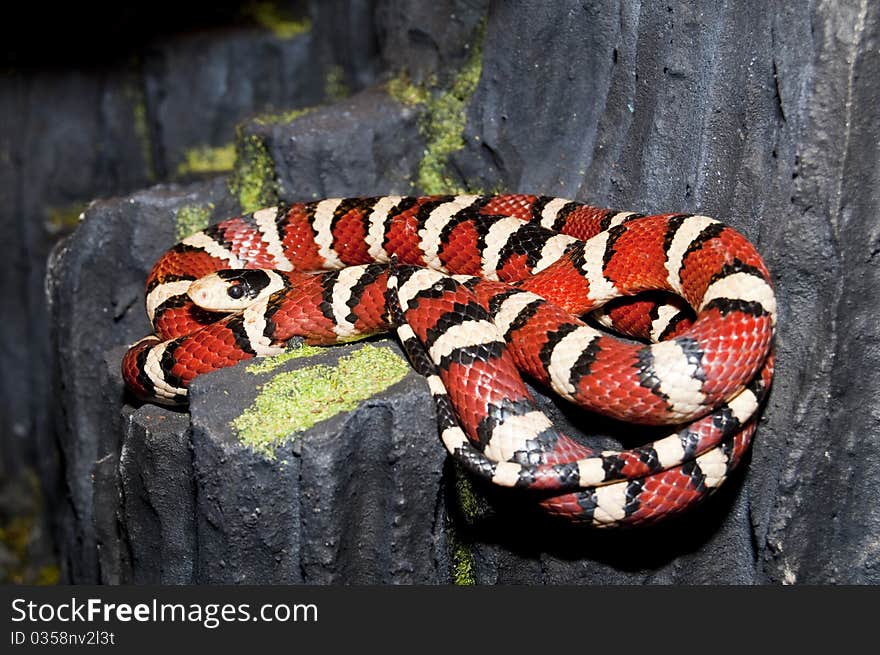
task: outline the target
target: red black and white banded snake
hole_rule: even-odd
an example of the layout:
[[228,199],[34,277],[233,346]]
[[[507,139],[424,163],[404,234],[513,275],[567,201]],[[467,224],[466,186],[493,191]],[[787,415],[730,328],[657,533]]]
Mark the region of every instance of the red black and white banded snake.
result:
[[[476,196],[335,198],[265,209],[219,223],[183,240],[160,257],[148,277],[146,306],[156,334],[134,344],[121,364],[126,384],[138,397],[167,404],[186,403],[188,383],[197,376],[250,358],[283,352],[286,341],[298,336],[313,344],[328,344],[395,329],[416,370],[427,376],[445,448],[470,472],[497,485],[533,489],[536,501],[549,513],[594,526],[635,525],[656,520],[691,507],[720,486],[746,452],[756,427],[756,415],[772,380],[776,303],[769,272],[755,248],[738,232],[706,216],[682,214],[645,215],[596,208],[559,198],[524,195]],[[633,423],[675,426],[667,437],[629,450],[597,452],[559,432],[535,406],[520,371],[587,409]],[[600,322],[636,339],[620,339],[577,318],[592,312]],[[676,294],[668,298],[642,292]]]

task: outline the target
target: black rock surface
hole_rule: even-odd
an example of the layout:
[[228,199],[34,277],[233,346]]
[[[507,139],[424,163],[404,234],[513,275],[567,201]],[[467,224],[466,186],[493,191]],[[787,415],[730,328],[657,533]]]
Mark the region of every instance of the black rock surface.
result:
[[281,39],[265,29],[229,31],[221,36],[210,32],[166,39],[152,48],[144,63],[143,80],[145,110],[151,119],[150,142],[158,180],[190,175],[186,152],[207,147],[223,147],[232,143],[237,123],[253,114],[314,105],[324,101],[325,74],[330,65],[315,65],[313,38],[310,32],[291,38]]
[[[271,458],[242,444],[231,422],[253,403],[261,384],[275,375],[307,366],[333,366],[340,357],[359,349],[360,345],[329,349],[321,354],[287,362],[271,373],[253,375],[242,365],[206,376],[193,385],[190,413],[147,405],[124,411],[126,423],[119,474],[123,494],[121,534],[130,553],[130,580],[137,583],[189,584],[194,583],[375,582],[402,583],[439,581],[437,552],[443,536],[436,529],[443,452],[437,441],[430,397],[422,379],[413,372],[350,412],[337,415],[275,449]],[[388,348],[403,357],[395,343],[381,341],[372,347]]]
[[298,117],[294,122],[249,121],[240,126],[243,136],[263,143],[274,165],[275,191],[281,199],[288,201],[344,196],[373,195],[392,193],[403,194],[412,193],[415,173],[425,147],[417,126],[418,111],[393,100],[382,87],[366,90],[342,101]]
[[407,0],[385,0],[376,4],[376,22],[382,56],[389,69],[402,72],[411,80],[421,83],[438,76],[446,78],[466,62],[475,44],[474,35],[484,21],[489,2],[485,0],[438,0],[434,2],[411,2]]
[[119,477],[121,490],[120,533],[124,535],[130,562],[130,581],[140,584],[192,584],[196,579],[195,557],[197,540],[195,517],[195,487],[190,440],[190,420],[186,413],[152,405],[146,405],[137,409],[128,409],[123,412],[124,433],[119,462]]
[[[289,446],[296,473],[242,453],[228,438],[222,387],[248,398],[236,368],[195,384],[192,428],[187,434],[178,414],[160,427],[161,410],[124,408],[109,352],[146,332],[141,286],[150,262],[173,241],[173,210],[186,203],[211,201],[214,219],[235,210],[222,180],[185,188],[156,188],[122,200],[94,204],[80,228],[55,255],[50,274],[58,370],[59,428],[70,498],[63,536],[68,576],[79,581],[470,581],[489,583],[879,583],[880,408],[880,340],[876,331],[880,242],[877,220],[880,108],[872,82],[880,73],[880,9],[873,5],[695,7],[689,4],[498,2],[489,3],[482,46],[480,83],[467,103],[463,148],[451,156],[448,171],[463,187],[561,195],[601,205],[653,212],[706,212],[738,228],[759,247],[774,275],[780,308],[777,377],[749,460],[713,500],[689,516],[643,532],[601,532],[570,529],[542,519],[517,497],[467,485],[452,466],[440,467],[443,452],[435,436],[422,435],[413,445],[429,459],[388,461],[387,454],[400,446],[389,424],[425,421],[430,404],[419,382],[344,418],[327,433],[319,425]],[[399,191],[419,180],[420,110],[398,106],[377,88],[287,123],[243,126],[271,152],[276,190],[283,199]],[[436,20],[436,5],[425,2],[390,20],[383,2],[374,15],[378,32],[407,43],[400,26],[422,25],[426,33],[418,42],[448,45],[456,31]],[[543,399],[554,417],[602,435],[615,427]],[[195,500],[172,521],[161,479],[179,494],[195,491]],[[437,67],[463,60],[440,52]],[[335,466],[345,474],[319,479],[319,473]]]
[[[92,473],[93,466],[109,457],[119,457],[123,437],[122,392],[118,346],[128,345],[150,331],[143,307],[143,281],[154,261],[175,239],[175,213],[182,207],[205,207],[217,218],[235,213],[237,205],[228,193],[225,178],[183,187],[160,187],[122,199],[94,202],[77,230],[53,251],[47,278],[57,393],[61,394],[54,413],[56,437],[61,456],[66,506],[57,506],[62,571],[72,580],[112,580],[112,574],[98,567],[99,525],[105,538],[115,533],[116,515],[117,503],[96,503],[95,487],[108,475],[116,485],[116,471],[103,468]],[[122,556],[118,544],[102,543],[102,549],[116,553],[115,560]]]
[[[230,423],[252,404],[260,383],[277,374],[307,366],[334,366],[339,358],[364,346],[353,345],[333,348],[302,360],[291,360],[274,372],[256,376],[244,372],[242,365],[205,376],[193,384],[190,412],[192,419],[191,443],[197,502],[197,578],[198,582],[255,583],[388,583],[441,582],[442,576],[438,572],[440,475],[445,454],[438,440],[430,395],[423,379],[411,371],[398,383],[364,401],[355,410],[327,418],[275,450],[274,460],[241,444]],[[392,342],[379,342],[372,347],[390,348],[403,359],[402,351]]]
[[[0,529],[11,528],[14,521],[32,523],[32,541],[43,542],[23,561],[0,567],[0,581],[51,579],[37,570],[56,571],[40,512],[65,502],[65,491],[56,484],[59,467],[48,408],[56,403],[49,373],[52,367],[44,283],[47,257],[53,244],[75,227],[77,218],[91,199],[128,193],[160,181],[191,179],[231,165],[231,148],[237,122],[249,116],[319,104],[338,95],[359,90],[374,81],[380,59],[373,24],[362,17],[372,12],[372,3],[356,0],[326,3],[291,0],[247,3],[222,1],[216,2],[131,2],[120,12],[85,6],[47,8],[21,5],[18,20],[0,24],[0,224],[6,240],[0,273],[12,311],[4,313],[0,333],[0,488],[30,488],[39,479],[43,488],[32,495],[35,508],[23,515],[18,504],[1,502],[9,495],[0,493]],[[329,33],[336,47],[326,48]],[[36,33],[21,25],[39,26]]]

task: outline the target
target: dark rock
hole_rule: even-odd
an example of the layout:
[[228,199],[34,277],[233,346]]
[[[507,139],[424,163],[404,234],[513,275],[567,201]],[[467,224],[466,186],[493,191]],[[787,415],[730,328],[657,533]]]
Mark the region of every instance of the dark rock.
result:
[[71,228],[87,199],[119,187],[136,188],[149,180],[133,120],[135,100],[124,92],[137,81],[133,74],[122,67],[98,75],[43,73],[26,74],[14,72],[0,76],[0,228],[6,236],[7,255],[0,263],[0,277],[8,291],[9,312],[0,324],[0,414],[0,475],[15,476],[28,469],[37,471],[44,483],[44,493],[50,504],[62,500],[55,488],[58,466],[46,408],[55,401],[49,390],[48,317],[44,294],[45,261],[54,238]]
[[484,21],[489,4],[488,0],[443,0],[427,3],[415,3],[404,0],[382,0],[377,3],[376,20],[381,46],[382,56],[391,70],[405,73],[413,82],[424,83],[435,77],[442,83],[448,82],[448,76],[462,65],[471,53],[480,24]]
[[[149,405],[124,411],[125,437],[121,450],[119,473],[123,492],[122,523],[127,547],[131,554],[131,582],[139,584],[191,584],[196,581],[195,556],[197,551],[196,542],[195,490],[190,442],[190,421],[187,412]],[[123,353],[116,350],[115,364]]]
[[[42,481],[42,496],[51,507],[68,502],[58,482],[61,469],[47,409],[55,404],[44,288],[45,262],[54,241],[73,230],[78,216],[90,199],[131,192],[153,182],[198,175],[205,166],[191,166],[188,157],[193,149],[205,159],[199,148],[230,146],[237,121],[249,115],[318,104],[328,97],[329,82],[341,65],[349,75],[343,82],[353,92],[373,82],[378,59],[373,31],[358,25],[371,6],[357,0],[334,2],[332,8],[312,6],[304,0],[259,3],[221,2],[205,3],[135,2],[114,13],[84,6],[51,10],[23,5],[18,8],[35,19],[3,22],[0,43],[0,226],[7,242],[0,269],[10,307],[16,307],[0,325],[0,477],[30,476],[34,470]],[[333,31],[335,42],[348,46],[344,52],[327,49],[313,37]],[[313,30],[291,37],[289,18],[299,18]],[[228,148],[207,167],[231,164]],[[39,38],[18,26],[39,23]],[[352,24],[337,21],[336,14],[352,17]]]
[[[53,251],[46,283],[49,296],[56,385],[59,400],[54,414],[56,435],[64,464],[62,475],[68,508],[56,507],[60,528],[62,571],[73,580],[96,582],[105,577],[98,565],[96,525],[99,517],[105,527],[110,519],[96,516],[92,468],[109,456],[118,457],[124,433],[119,408],[124,395],[117,360],[108,367],[104,356],[111,348],[131,343],[150,331],[143,307],[143,282],[157,256],[175,242],[175,212],[182,207],[200,206],[216,219],[234,214],[237,206],[228,193],[225,179],[218,179],[185,187],[161,186],[123,199],[94,202],[76,231]],[[134,286],[141,288],[138,300],[134,305],[129,297]],[[104,464],[100,474],[110,476],[109,464]],[[107,486],[102,490],[119,495],[115,487]]]
[[[198,582],[290,583],[438,582],[443,578],[435,568],[436,510],[444,451],[438,439],[429,393],[423,379],[411,371],[403,380],[359,405],[355,410],[333,416],[276,448],[273,459],[242,444],[229,424],[253,403],[262,382],[281,372],[319,365],[334,366],[339,358],[363,347],[356,345],[328,349],[323,354],[289,361],[271,373],[254,376],[241,365],[199,378],[193,385],[191,402],[193,463],[198,503]],[[376,344],[402,355],[395,344],[383,341]]]
[[118,513],[122,499],[118,473],[119,459],[116,453],[110,452],[94,463],[91,470],[90,481],[92,492],[92,502],[96,552],[101,584],[118,584],[132,579],[128,570],[127,553],[120,534]]
[[324,99],[325,76],[331,65],[315,65],[313,38],[308,32],[290,39],[280,39],[267,30],[252,29],[223,33],[205,33],[179,37],[152,48],[144,62],[145,100],[153,128],[151,140],[159,179],[191,174],[186,154],[194,149],[198,155],[200,148],[228,146],[233,142],[236,124],[250,115],[318,104]]
[[318,60],[330,62],[340,71],[343,87],[355,92],[372,84],[382,72],[380,53],[380,43],[374,16],[379,0],[310,0],[310,14],[313,18],[313,45]]
[[260,121],[246,122],[241,129],[245,138],[257,138],[264,144],[273,163],[279,198],[290,201],[349,195],[379,195],[391,193],[411,193],[418,165],[424,146],[417,127],[417,111],[394,100],[381,88],[373,88],[360,93],[348,99],[297,118],[293,121],[276,123]]

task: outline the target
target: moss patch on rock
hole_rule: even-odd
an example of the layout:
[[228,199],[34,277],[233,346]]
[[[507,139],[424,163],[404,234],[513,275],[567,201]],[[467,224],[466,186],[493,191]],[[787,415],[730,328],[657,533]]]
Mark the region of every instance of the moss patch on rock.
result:
[[245,134],[239,129],[235,147],[235,162],[232,175],[229,182],[230,190],[237,198],[243,211],[248,212],[276,204],[278,199],[275,167],[265,142],[256,134]]
[[447,169],[447,162],[452,154],[463,149],[465,145],[463,135],[466,124],[468,103],[478,83],[482,68],[482,52],[479,42],[474,45],[472,54],[462,69],[455,77],[450,88],[433,97],[428,101],[424,118],[420,125],[420,129],[426,141],[426,149],[419,166],[418,183],[422,190],[429,194],[462,193],[468,191],[450,175]]
[[430,92],[426,85],[418,85],[411,82],[409,78],[405,73],[402,73],[388,81],[385,88],[387,92],[391,97],[404,106],[413,107],[426,104],[430,98]]
[[276,448],[297,434],[303,432],[317,423],[340,413],[353,410],[361,402],[401,380],[409,370],[408,362],[387,348],[366,345],[351,354],[340,358],[336,366],[316,365],[278,374],[262,385],[254,404],[231,423],[242,443],[270,459],[274,459]]
[[446,88],[438,89],[436,79],[432,78],[421,84],[413,84],[404,73],[386,83],[386,90],[390,96],[405,106],[422,108],[422,114],[419,121],[419,129],[426,142],[424,153],[419,165],[417,184],[422,192],[429,194],[451,194],[480,191],[476,189],[467,189],[448,172],[448,162],[451,155],[465,148],[464,131],[466,126],[468,105],[482,73],[482,40],[485,29],[483,24],[477,31],[468,59]]
[[132,124],[141,149],[141,153],[148,180],[154,180],[156,176],[153,155],[153,148],[150,137],[145,94],[141,84],[131,84],[126,87],[125,92],[132,105]]
[[306,107],[294,109],[286,110],[274,113],[267,113],[261,114],[253,118],[253,122],[258,125],[265,126],[290,123],[300,117],[309,113],[315,109],[315,107]]
[[260,26],[270,31],[278,38],[284,40],[292,39],[311,30],[311,21],[307,18],[296,18],[286,15],[282,8],[276,2],[266,1],[249,2],[244,9],[244,13]]
[[234,143],[216,147],[204,146],[188,149],[184,154],[184,161],[178,165],[177,174],[182,176],[192,174],[227,172],[233,170],[236,155]]
[[175,218],[176,226],[175,230],[176,238],[180,240],[188,236],[204,229],[209,225],[210,217],[214,209],[214,203],[208,203],[203,205],[188,205],[180,207],[175,214]]
[[323,348],[312,346],[303,345],[292,348],[285,352],[278,355],[261,358],[254,363],[246,367],[246,372],[256,375],[264,374],[273,371],[289,360],[304,357],[315,355],[323,352]]
[[32,470],[26,468],[20,475],[0,480],[0,566],[0,584],[58,584],[60,577],[60,570],[55,561],[46,537],[42,516],[44,512],[43,498],[38,478]]
[[476,524],[487,512],[487,508],[483,499],[479,497],[474,488],[473,483],[468,475],[460,465],[456,463],[455,484],[455,495],[458,502],[458,507],[467,525],[472,526]]
[[76,228],[80,221],[83,213],[86,207],[86,203],[82,202],[78,202],[69,205],[57,207],[47,207],[45,211],[46,215],[45,226],[48,233],[53,236],[58,236],[68,234]]
[[471,545],[460,540],[456,532],[450,528],[449,535],[453,584],[460,586],[471,586],[476,584],[476,580],[474,570],[474,553]]
[[346,81],[345,72],[341,66],[336,65],[330,67],[325,75],[324,86],[324,94],[327,100],[331,102],[335,102],[344,99],[350,95],[350,90]]
[[457,585],[475,585],[474,558],[473,540],[468,536],[476,525],[489,513],[489,508],[483,496],[479,493],[465,470],[457,461],[453,464],[453,494],[457,511],[450,516],[447,524],[448,546],[453,583]]

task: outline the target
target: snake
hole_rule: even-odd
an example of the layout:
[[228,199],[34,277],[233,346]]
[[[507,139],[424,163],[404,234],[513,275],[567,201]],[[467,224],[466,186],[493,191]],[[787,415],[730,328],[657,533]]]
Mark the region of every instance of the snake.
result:
[[[154,333],[132,345],[121,362],[125,386],[141,400],[173,405],[187,403],[189,383],[198,376],[251,358],[280,354],[296,336],[310,344],[328,345],[394,331],[416,371],[424,375],[434,402],[440,438],[448,453],[469,473],[493,486],[516,489],[541,511],[578,525],[604,528],[649,525],[697,506],[722,485],[747,454],[773,377],[777,304],[771,276],[757,249],[740,232],[706,215],[681,213],[651,214],[601,208],[564,198],[519,194],[331,198],[269,207],[224,220],[180,241],[160,256],[147,277],[145,305]],[[538,406],[523,377],[588,410],[636,426],[669,426],[658,439],[624,450],[599,450],[561,432]]]

